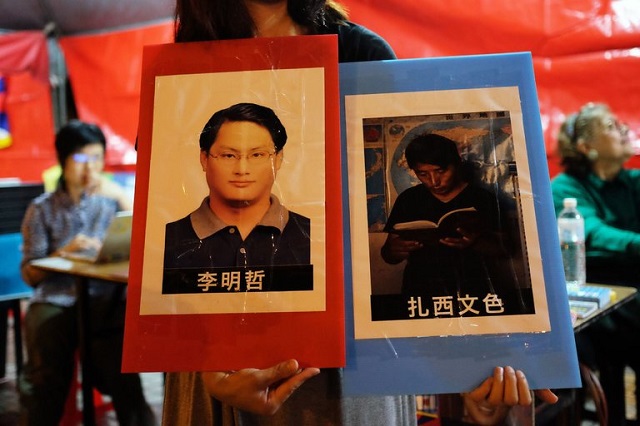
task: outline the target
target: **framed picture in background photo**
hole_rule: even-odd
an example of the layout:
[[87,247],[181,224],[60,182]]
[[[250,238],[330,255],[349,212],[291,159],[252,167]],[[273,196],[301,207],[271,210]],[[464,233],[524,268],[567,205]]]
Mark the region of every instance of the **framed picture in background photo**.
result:
[[526,53],[391,61],[362,66],[358,64],[341,64],[341,96],[343,143],[348,153],[349,254],[351,270],[346,272],[347,342],[346,392],[350,394],[410,394],[462,392],[476,387],[498,364],[524,369],[533,388],[558,388],[579,386],[580,381],[562,271],[531,57]]

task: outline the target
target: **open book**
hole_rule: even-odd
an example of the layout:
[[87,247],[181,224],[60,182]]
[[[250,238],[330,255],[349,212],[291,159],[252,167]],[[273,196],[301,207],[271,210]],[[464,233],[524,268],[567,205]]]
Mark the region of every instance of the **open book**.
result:
[[437,223],[427,220],[422,220],[398,223],[393,226],[392,232],[399,235],[402,239],[424,242],[430,242],[437,243],[438,239],[449,237],[460,238],[462,235],[456,230],[459,228],[465,229],[469,232],[475,232],[480,225],[480,219],[477,210],[473,207],[469,207],[450,211],[445,214],[439,219]]

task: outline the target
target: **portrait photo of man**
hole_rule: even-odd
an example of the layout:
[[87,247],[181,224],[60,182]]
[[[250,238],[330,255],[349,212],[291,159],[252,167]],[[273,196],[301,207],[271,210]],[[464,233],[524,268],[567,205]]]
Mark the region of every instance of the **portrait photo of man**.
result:
[[253,103],[243,102],[234,104],[213,114],[205,124],[199,137],[199,160],[209,191],[198,208],[186,216],[166,224],[162,292],[166,294],[187,293],[224,293],[313,290],[313,269],[311,265],[311,227],[309,218],[287,209],[271,191],[283,162],[287,132],[281,121],[271,108]]

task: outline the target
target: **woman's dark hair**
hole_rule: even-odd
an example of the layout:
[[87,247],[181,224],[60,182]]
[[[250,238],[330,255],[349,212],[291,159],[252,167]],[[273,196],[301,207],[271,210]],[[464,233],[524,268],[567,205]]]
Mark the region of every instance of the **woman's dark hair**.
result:
[[97,125],[83,122],[79,120],[71,120],[57,132],[55,139],[55,146],[58,162],[63,169],[67,158],[87,145],[100,143],[106,153],[106,139],[104,133]]
[[238,103],[217,112],[213,114],[205,125],[202,131],[199,139],[200,149],[208,153],[213,144],[223,123],[228,122],[242,122],[246,121],[254,123],[263,127],[269,131],[277,153],[284,147],[287,140],[287,135],[286,130],[273,110],[267,107],[251,103]]
[[[175,42],[185,42],[248,38],[254,37],[255,25],[243,0],[177,0],[175,11]],[[306,28],[312,34],[323,33],[325,29],[332,25],[339,24],[347,19],[347,15],[343,6],[333,0],[288,0],[288,13],[296,23]]]
[[594,125],[602,116],[610,112],[610,108],[606,104],[598,103],[587,103],[576,113],[568,115],[560,127],[557,139],[557,151],[561,159],[561,164],[567,174],[580,178],[584,177],[590,173],[592,167],[592,163],[585,153],[578,149],[579,143],[583,140],[589,140],[593,137]]

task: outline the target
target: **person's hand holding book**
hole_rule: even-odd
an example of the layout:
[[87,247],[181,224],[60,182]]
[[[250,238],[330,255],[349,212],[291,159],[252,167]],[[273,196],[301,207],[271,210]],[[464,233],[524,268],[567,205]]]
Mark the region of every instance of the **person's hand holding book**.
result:
[[470,231],[464,228],[460,227],[456,228],[456,232],[461,236],[459,237],[449,237],[441,238],[439,242],[449,247],[460,249],[465,249],[473,246],[478,239],[480,237],[481,233],[477,231]]
[[413,251],[423,248],[423,243],[414,240],[406,239],[396,234],[389,234],[387,240],[382,248],[381,254],[386,262],[392,264],[396,264],[406,260]]

